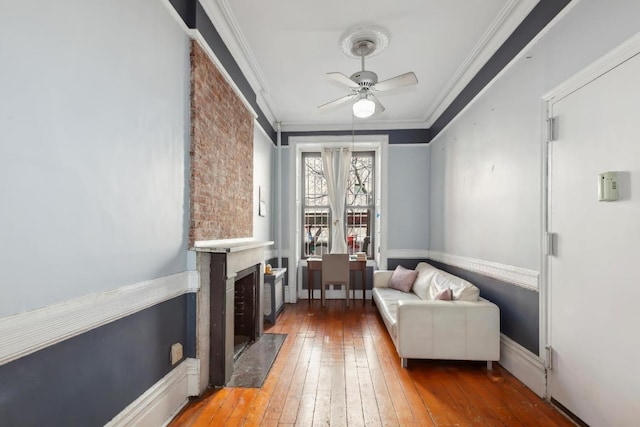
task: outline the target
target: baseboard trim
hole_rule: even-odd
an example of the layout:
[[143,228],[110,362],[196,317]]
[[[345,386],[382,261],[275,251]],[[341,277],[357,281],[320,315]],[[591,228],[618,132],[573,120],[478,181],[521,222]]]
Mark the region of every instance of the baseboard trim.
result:
[[543,361],[537,356],[515,342],[501,333],[500,365],[522,382],[539,396],[546,397],[546,373]]
[[185,359],[182,363],[155,384],[106,424],[109,427],[137,425],[146,426],[166,426],[186,404],[189,396],[198,394],[192,394],[192,387],[194,383],[197,389],[198,378],[196,374],[199,370],[199,359]]
[[195,292],[199,289],[198,273],[194,271],[183,272],[131,285],[108,291],[84,296],[42,308],[6,317],[0,319],[0,366],[67,339],[186,293]]
[[428,251],[428,258],[436,261],[490,277],[528,289],[538,291],[539,289],[539,277],[540,275],[538,271],[512,266],[484,260],[454,255],[436,251]]

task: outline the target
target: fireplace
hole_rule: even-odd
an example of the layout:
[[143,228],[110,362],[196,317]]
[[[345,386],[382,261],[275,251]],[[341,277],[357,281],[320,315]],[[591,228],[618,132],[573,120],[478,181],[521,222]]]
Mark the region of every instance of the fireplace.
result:
[[233,351],[234,361],[248,345],[255,341],[258,337],[259,326],[256,322],[260,319],[258,311],[259,291],[257,276],[258,277],[259,266],[255,266],[246,269],[238,273],[234,285],[234,316],[233,325],[227,325],[225,333],[233,333],[234,339],[234,349]]
[[197,266],[200,282],[200,290],[198,296],[198,317],[196,329],[197,339],[197,357],[200,361],[200,392],[208,386],[224,386],[229,380],[233,372],[234,362],[244,348],[260,337],[263,332],[263,296],[261,292],[263,285],[263,262],[265,255],[264,249],[274,242],[259,242],[242,240],[231,243],[227,241],[207,242],[195,248],[198,253]]

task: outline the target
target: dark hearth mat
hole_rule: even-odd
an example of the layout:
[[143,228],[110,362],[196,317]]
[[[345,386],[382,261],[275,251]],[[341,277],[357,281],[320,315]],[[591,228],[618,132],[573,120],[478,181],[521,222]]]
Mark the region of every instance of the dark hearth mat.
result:
[[285,334],[277,334],[267,333],[262,335],[259,339],[245,350],[236,361],[234,365],[234,370],[230,380],[227,384],[228,387],[260,388],[264,381],[287,335]]

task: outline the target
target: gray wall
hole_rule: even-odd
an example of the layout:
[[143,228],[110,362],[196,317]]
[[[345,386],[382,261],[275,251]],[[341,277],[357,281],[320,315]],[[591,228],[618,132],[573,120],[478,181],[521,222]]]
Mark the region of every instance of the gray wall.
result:
[[[55,2],[11,2],[0,13],[0,95],[0,321],[11,315],[185,271],[187,265],[189,115],[189,39],[162,3],[154,0],[95,2],[63,0]],[[168,354],[171,343],[182,342],[186,356],[195,356],[195,294],[188,293],[0,366],[0,425],[103,425],[172,369]]]
[[[540,271],[542,262],[541,235],[543,195],[541,187],[542,179],[543,95],[636,33],[640,19],[640,3],[620,0],[615,1],[581,0],[535,44],[528,48],[520,58],[431,143],[430,198],[430,250]],[[516,292],[513,285],[496,283],[489,288],[488,298],[496,300],[501,306],[501,310],[516,322],[507,328],[503,325],[503,332],[533,352],[542,344],[534,340],[538,327],[545,328],[545,318],[538,315],[540,307],[535,307],[537,296],[521,290]]]
[[428,249],[429,201],[429,148],[427,144],[414,144],[410,145],[389,145],[388,154],[388,213],[388,247],[389,251],[400,250],[424,250]]
[[[293,218],[290,218],[290,207],[291,199],[289,199],[295,195],[291,195],[289,190],[290,180],[296,178],[290,176],[290,163],[291,150],[289,146],[283,146],[280,148],[281,152],[281,166],[281,194],[282,198],[277,215],[280,215],[282,226],[282,242],[275,242],[285,251],[290,251],[290,243],[289,238],[290,227],[295,223]],[[274,215],[274,221],[278,220]],[[293,262],[289,265],[295,265]]]
[[554,27],[484,93],[455,121],[431,143],[430,208],[430,249],[447,253],[475,258],[536,270],[540,270],[542,205],[541,180],[543,114],[541,96],[638,31],[637,23],[640,16],[640,3],[621,0],[606,2],[594,0],[582,0]]
[[[429,149],[427,144],[413,143],[411,144],[389,144],[387,157],[388,211],[388,241],[389,249],[417,249],[426,250],[428,242]],[[289,217],[291,199],[290,188],[290,180],[296,177],[290,177],[290,169],[289,164],[291,152],[289,146],[282,146],[282,210],[283,232],[283,248],[289,250],[289,227],[293,222]]]
[[[175,298],[49,347],[0,367],[0,423],[3,427],[52,426],[102,426],[111,419],[172,369],[168,350],[173,343],[179,342],[184,345],[187,341],[187,299],[193,298],[194,293]],[[189,356],[190,349],[185,349],[185,356]]]
[[[272,197],[275,189],[274,180],[274,169],[276,148],[272,142],[258,124],[254,124],[253,179],[253,237],[258,240],[265,241],[270,241],[274,240],[274,206]],[[267,211],[264,216],[259,216],[259,194],[265,201]]]
[[0,212],[0,317],[178,272],[186,270],[186,156],[188,152],[189,43],[187,37],[160,1],[137,1],[85,2],[77,0],[65,0],[53,3],[39,2],[36,8],[32,3],[14,2],[0,14],[3,65],[0,69],[0,195],[3,207]]

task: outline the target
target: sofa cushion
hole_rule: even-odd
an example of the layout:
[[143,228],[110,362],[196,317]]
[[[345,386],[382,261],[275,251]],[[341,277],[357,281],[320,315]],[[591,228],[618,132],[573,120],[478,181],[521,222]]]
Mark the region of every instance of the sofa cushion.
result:
[[387,288],[375,288],[373,291],[373,296],[384,323],[394,340],[397,335],[397,309],[399,300],[419,300],[420,298],[416,295],[412,293],[406,293],[395,289]]
[[433,275],[439,270],[429,264],[424,262],[421,262],[417,265],[416,270],[418,273],[417,277],[413,285],[412,291],[422,299],[427,300],[431,299],[429,291],[430,285],[431,280]]
[[424,269],[428,269],[431,270],[436,268],[425,262],[419,262],[416,267],[415,269],[416,271],[420,271]]
[[389,288],[396,289],[405,292],[410,292],[418,273],[417,271],[407,269],[400,265],[398,265],[394,271],[389,282]]
[[446,272],[439,270],[434,273],[434,274],[431,280],[429,292],[430,294],[430,299],[434,299],[440,292],[448,288],[451,288],[453,300],[466,301],[477,301],[479,297],[479,289],[469,282],[463,279]]
[[407,300],[419,300],[420,298],[416,295],[412,293],[406,293],[395,289],[387,288],[376,288],[374,293],[377,296],[376,300],[384,303],[388,301]]

